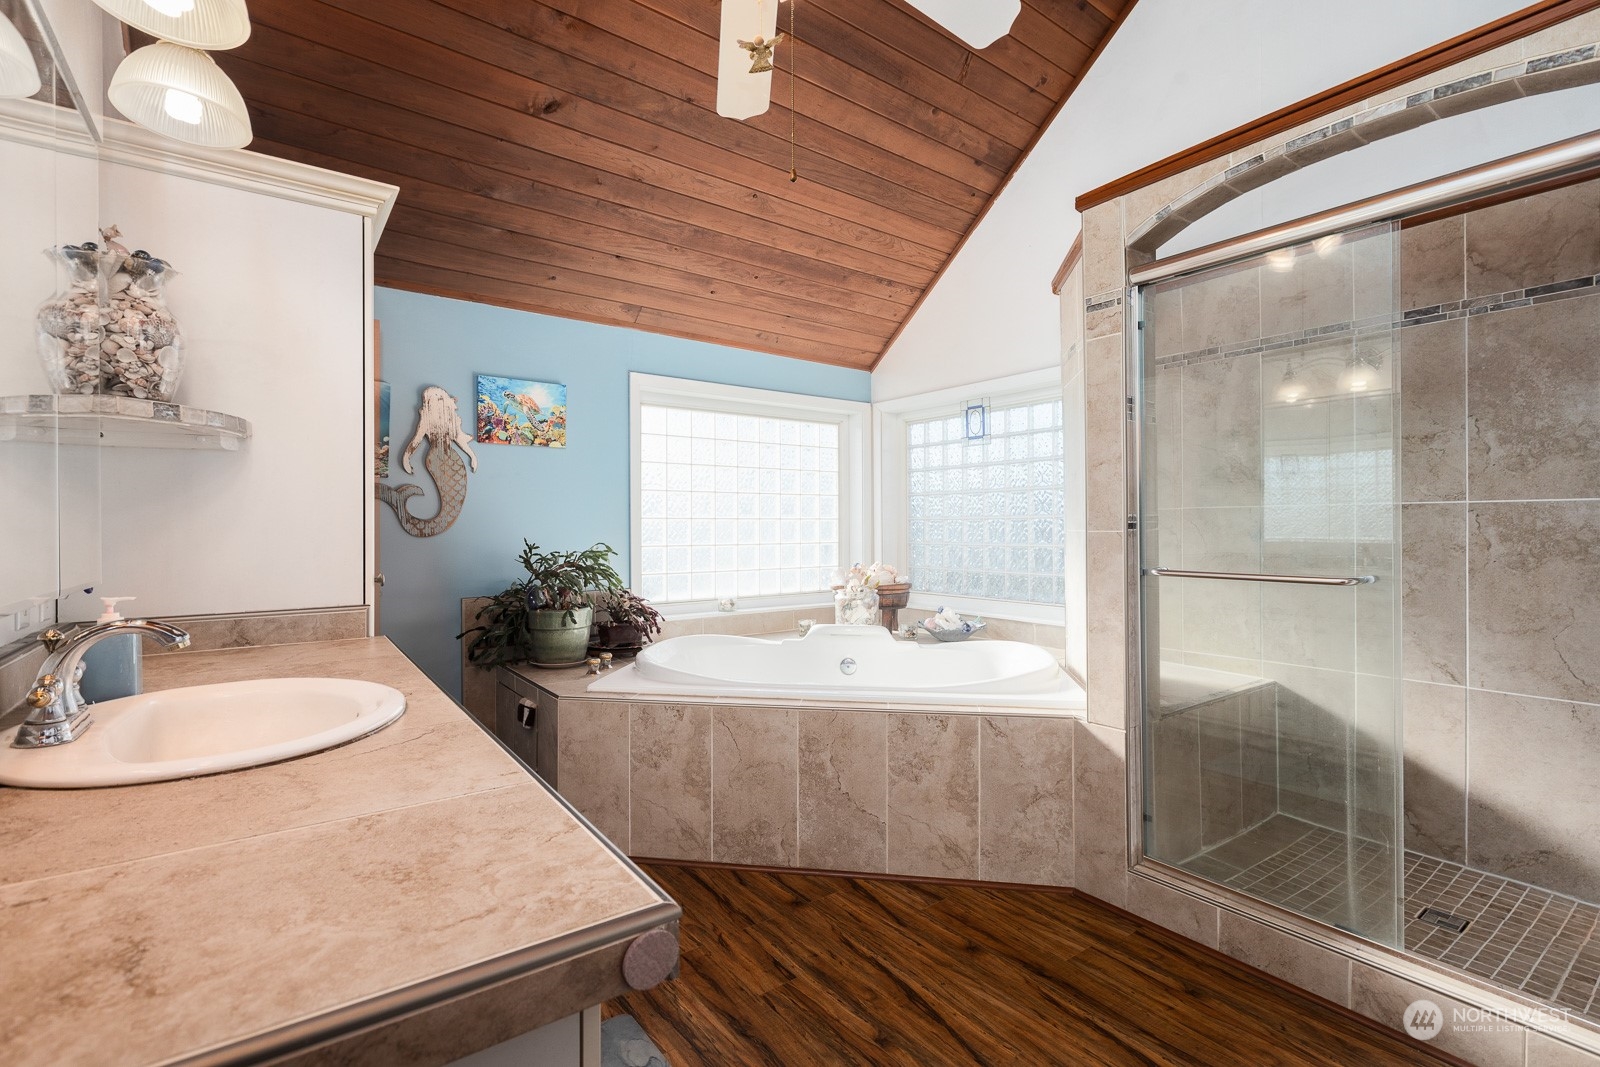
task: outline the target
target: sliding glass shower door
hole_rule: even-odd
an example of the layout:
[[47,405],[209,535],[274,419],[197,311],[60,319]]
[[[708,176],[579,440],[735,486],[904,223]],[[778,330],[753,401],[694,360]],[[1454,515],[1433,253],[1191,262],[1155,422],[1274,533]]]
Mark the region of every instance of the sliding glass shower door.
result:
[[1142,620],[1144,847],[1146,855],[1296,912],[1390,945],[1399,941],[1402,866],[1398,684],[1397,307],[1394,231],[1387,225],[1339,235],[1140,288],[1137,382]]

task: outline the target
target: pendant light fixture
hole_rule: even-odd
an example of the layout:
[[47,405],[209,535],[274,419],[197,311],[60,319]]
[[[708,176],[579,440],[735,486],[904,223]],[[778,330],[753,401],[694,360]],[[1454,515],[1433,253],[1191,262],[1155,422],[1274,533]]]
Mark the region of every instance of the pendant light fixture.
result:
[[35,60],[26,42],[17,29],[4,15],[0,13],[0,98],[28,98],[38,93],[41,87],[41,81]]
[[237,88],[206,52],[162,40],[131,52],[119,65],[106,92],[112,104],[127,117],[152,131],[190,144],[221,149],[241,148],[254,137],[245,103]]
[[721,0],[716,110],[720,116],[743,120],[765,113],[769,108],[773,66],[771,62],[773,46],[779,43],[777,36],[778,0]]
[[250,35],[250,23],[245,0],[94,0],[97,5],[124,23],[162,40],[196,49],[227,50],[243,44]]

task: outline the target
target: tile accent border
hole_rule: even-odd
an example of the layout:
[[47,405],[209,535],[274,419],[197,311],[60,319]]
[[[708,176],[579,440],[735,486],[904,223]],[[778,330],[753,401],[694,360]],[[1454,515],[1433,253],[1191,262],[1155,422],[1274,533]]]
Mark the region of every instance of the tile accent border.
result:
[[1130,254],[1141,257],[1154,255],[1157,249],[1190,225],[1224,204],[1296,169],[1436,120],[1488,107],[1511,99],[1600,82],[1600,41],[1485,70],[1369,107],[1268,148],[1210,178],[1159,209],[1132,229],[1126,242]]
[[1148,363],[1156,367],[1180,366],[1244,355],[1301,349],[1336,340],[1384,335],[1392,331],[1444,321],[1486,315],[1576,297],[1590,296],[1600,291],[1600,274],[1436,305],[1406,310],[1394,317],[1379,317],[1328,324],[1296,332],[1249,339],[1223,346],[1216,346],[1151,358]]

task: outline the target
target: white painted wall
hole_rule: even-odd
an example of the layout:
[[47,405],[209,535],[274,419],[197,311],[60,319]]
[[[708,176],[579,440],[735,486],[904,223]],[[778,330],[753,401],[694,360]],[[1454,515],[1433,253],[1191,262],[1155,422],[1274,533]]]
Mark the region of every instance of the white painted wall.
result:
[[1449,0],[1445,3],[1394,4],[1391,0],[1141,0],[874,373],[873,400],[889,399],[1060,364],[1060,308],[1048,285],[1080,228],[1073,201],[1081,193],[1236,126],[1519,9],[1526,0]]
[[[66,276],[44,252],[52,246],[95,238],[78,220],[93,219],[98,194],[96,165],[92,159],[55,153],[44,146],[0,139],[0,175],[4,175],[5,222],[0,231],[0,255],[6,260],[6,284],[0,287],[0,396],[47,394],[51,390],[36,348],[36,312],[65,281]],[[92,500],[97,495],[95,450],[78,448],[60,457],[51,443],[0,442],[0,496],[16,518],[0,539],[0,605],[8,616],[0,621],[0,646],[15,636],[10,611],[34,596],[53,596],[61,581],[93,580],[99,561],[95,523],[70,528],[63,540],[56,524],[58,497]],[[36,617],[21,625],[23,633],[35,627]],[[60,571],[63,548],[68,552],[64,575]]]
[[183,331],[185,368],[177,401],[249,419],[254,436],[237,452],[109,448],[101,450],[103,557],[100,593],[137,596],[140,615],[183,615],[365,604],[364,555],[370,457],[363,430],[370,399],[364,368],[366,317],[362,218],[358,215],[146,169],[102,163],[100,219],[120,226],[124,242],[170,261],[179,273],[168,285],[168,302]]

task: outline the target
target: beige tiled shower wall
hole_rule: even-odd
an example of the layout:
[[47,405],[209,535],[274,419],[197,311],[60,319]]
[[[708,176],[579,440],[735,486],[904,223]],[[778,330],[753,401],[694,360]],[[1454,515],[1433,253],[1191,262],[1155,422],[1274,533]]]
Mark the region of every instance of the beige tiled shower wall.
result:
[[[1083,329],[1084,315],[1083,266],[1080,259],[1065,278],[1060,292],[1063,355],[1064,453],[1065,546],[1064,575],[1084,575],[1087,567],[1087,511],[1084,413],[1086,388]],[[1080,681],[1087,676],[1087,647],[1085,629],[1082,622],[1086,615],[1086,590],[1083,581],[1068,581],[1066,587],[1066,619],[1070,621],[1064,632],[1064,664]]]
[[[1429,308],[1484,305],[1483,311],[1401,330],[1403,556],[1405,628],[1406,812],[1409,848],[1590,900],[1600,899],[1600,838],[1593,833],[1600,789],[1600,614],[1593,609],[1600,589],[1600,292],[1591,283],[1600,270],[1600,179],[1403,230],[1401,280],[1406,309],[1422,319]],[[1525,291],[1589,278],[1590,288],[1528,296]]]
[[[1075,745],[1075,882],[1081,888],[1395,1027],[1399,1021],[1391,1000],[1426,995],[1439,1004],[1505,1009],[1507,1001],[1410,972],[1426,986],[1354,964],[1349,956],[1129,872],[1129,817],[1139,811],[1126,792],[1129,745],[1126,669],[1135,634],[1126,611],[1135,576],[1125,551],[1123,376],[1127,235],[1145,226],[1153,213],[1236,164],[1279,150],[1289,137],[1277,136],[1083,214],[1085,314],[1083,328],[1087,557],[1083,624],[1088,640],[1089,722],[1080,726]],[[1469,747],[1468,685],[1484,686],[1467,674],[1467,629],[1486,620],[1468,616],[1467,538],[1477,533],[1490,561],[1496,544],[1467,526],[1468,497],[1425,487],[1420,479],[1431,474],[1447,485],[1466,477],[1469,396],[1464,371],[1466,326],[1455,349],[1449,332],[1425,324],[1400,330],[1407,391],[1431,394],[1438,407],[1430,411],[1404,410],[1392,416],[1407,438],[1401,454],[1407,558],[1387,563],[1405,569],[1406,612],[1421,610],[1411,597],[1431,595],[1439,633],[1462,635],[1430,644],[1415,628],[1403,635],[1408,843],[1432,852],[1426,836],[1435,836],[1441,856],[1451,841],[1465,842],[1468,804],[1461,787],[1472,763],[1473,784],[1492,787],[1474,795],[1472,813],[1481,822],[1490,795],[1524,788],[1536,777],[1560,782],[1535,820],[1577,809],[1594,779],[1594,759],[1542,747],[1535,755],[1527,732],[1516,745],[1507,740],[1531,711],[1522,703],[1476,699]],[[1412,82],[1315,121],[1318,128],[1367,108],[1397,102],[1463,75],[1600,41],[1600,12],[1595,10],[1463,63],[1460,69]],[[1433,1042],[1474,1062],[1540,1065],[1600,1064],[1598,1058],[1548,1036],[1512,1025],[1502,1038],[1446,1033]],[[1448,222],[1425,235],[1420,227],[1403,235],[1408,262],[1426,238],[1458,256],[1434,261],[1432,278],[1418,267],[1405,270],[1401,311],[1445,301],[1427,294],[1429,284],[1466,293],[1467,239],[1454,240]],[[1556,694],[1522,694],[1544,702],[1537,725],[1572,738],[1586,738],[1587,708]],[[1453,585],[1416,588],[1419,563],[1409,553],[1435,549],[1441,572],[1459,575]],[[1461,522],[1434,523],[1434,534],[1414,537],[1420,505],[1454,506]],[[1181,635],[1187,607],[1179,597],[1154,606],[1167,633]],[[1587,620],[1560,613],[1545,632],[1569,625],[1569,638],[1585,632]],[[1227,670],[1229,651],[1224,647],[1196,656],[1199,664]],[[1163,551],[1177,551],[1183,530],[1162,528]],[[1563,536],[1530,512],[1525,518],[1558,543]],[[1499,762],[1490,781],[1477,778],[1479,762]],[[1247,631],[1231,635],[1236,641],[1267,640]],[[1221,322],[1188,325],[1190,330],[1224,329]],[[1553,773],[1540,771],[1550,758],[1560,764]],[[1497,735],[1485,729],[1491,718],[1503,727]],[[1431,372],[1438,386],[1429,391],[1422,382]],[[1564,428],[1556,421],[1546,436],[1556,438]],[[1496,607],[1517,610],[1516,599]],[[1434,117],[1422,108],[1417,121]]]

